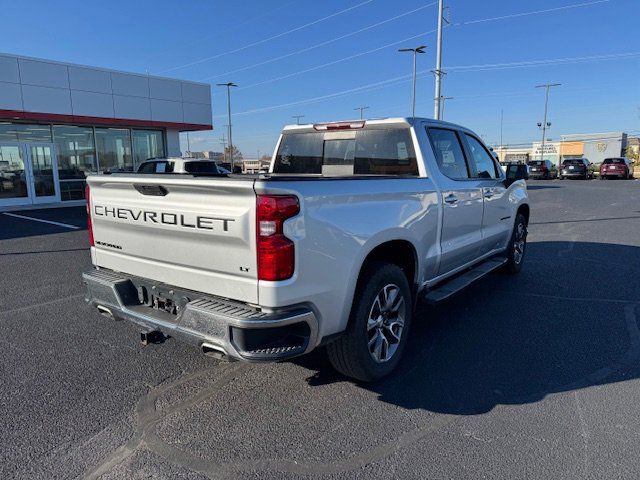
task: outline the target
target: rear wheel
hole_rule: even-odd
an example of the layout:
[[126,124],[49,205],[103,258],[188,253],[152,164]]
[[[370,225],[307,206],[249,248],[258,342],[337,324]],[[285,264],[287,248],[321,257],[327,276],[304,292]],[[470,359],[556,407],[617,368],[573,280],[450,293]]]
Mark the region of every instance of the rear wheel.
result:
[[412,301],[409,283],[402,269],[394,264],[383,262],[372,262],[363,272],[354,299],[348,326],[345,334],[326,347],[330,362],[337,371],[349,377],[365,382],[375,381],[391,373],[399,362],[405,346],[412,315]]
[[527,226],[527,222],[525,216],[519,213],[516,217],[516,219],[507,251],[507,261],[502,269],[507,273],[514,274],[520,272],[523,262],[526,248]]

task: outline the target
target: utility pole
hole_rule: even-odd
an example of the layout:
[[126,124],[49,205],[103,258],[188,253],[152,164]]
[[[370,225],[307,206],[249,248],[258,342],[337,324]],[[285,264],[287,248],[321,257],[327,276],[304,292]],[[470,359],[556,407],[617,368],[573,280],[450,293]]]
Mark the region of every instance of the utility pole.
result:
[[501,109],[500,118],[500,146],[502,149],[503,145],[503,109]]
[[453,97],[441,96],[440,98],[441,102],[440,113],[441,119],[445,119],[444,118],[445,100],[451,100],[455,98]]
[[220,142],[223,146],[223,162],[227,163],[226,162],[226,148],[227,144],[226,139],[224,134],[223,132]]
[[228,115],[228,131],[229,149],[229,153],[231,170],[233,173],[234,163],[233,152],[232,131],[231,108],[231,87],[237,87],[237,85],[232,82],[226,82],[228,83],[217,84],[217,86],[223,86],[227,88],[227,93]]
[[[535,88],[546,88],[545,94],[544,117],[543,122],[537,124],[542,131],[542,137],[541,146],[540,161],[544,160],[544,150],[546,137],[546,133],[547,129],[551,126],[551,122],[548,122],[547,119],[548,105],[549,91],[551,87],[560,86],[560,83],[548,83],[546,84],[536,85]],[[560,157],[558,160],[558,168],[560,168]]]
[[440,103],[441,99],[441,78],[444,73],[442,70],[442,38],[444,6],[444,0],[439,0],[438,5],[437,39],[436,56],[436,69],[434,70],[435,78],[435,94],[434,117],[437,121],[441,119]]
[[187,142],[187,148],[188,156],[191,156],[190,141],[189,131],[186,132]]
[[360,106],[362,107],[357,107],[353,109],[355,110],[359,110],[360,112],[360,118],[362,121],[363,117],[363,111],[370,108],[368,107],[370,106]]
[[415,117],[416,93],[416,74],[417,58],[417,54],[421,54],[425,53],[424,49],[427,47],[423,45],[415,48],[405,48],[397,50],[400,52],[413,52],[413,60],[412,77],[413,77],[412,84],[412,117]]
[[305,117],[305,115],[293,115],[292,118],[296,119],[297,125],[300,125],[300,119]]

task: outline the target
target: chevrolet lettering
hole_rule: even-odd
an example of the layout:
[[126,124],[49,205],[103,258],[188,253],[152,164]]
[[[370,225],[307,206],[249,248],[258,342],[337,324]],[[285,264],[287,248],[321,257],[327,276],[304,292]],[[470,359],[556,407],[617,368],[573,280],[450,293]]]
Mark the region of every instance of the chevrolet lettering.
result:
[[279,137],[267,174],[246,175],[227,173],[203,175],[167,173],[92,175],[87,176],[88,231],[93,268],[83,275],[88,303],[109,318],[126,319],[139,325],[142,339],[167,337],[188,342],[207,355],[222,359],[256,362],[279,361],[302,355],[322,346],[335,370],[360,381],[374,381],[391,373],[399,363],[412,330],[417,302],[438,303],[492,272],[518,273],[524,263],[530,209],[526,184],[527,166],[511,163],[504,172],[480,137],[469,129],[451,123],[423,118],[392,118],[287,126]]
[[131,220],[151,223],[180,226],[181,227],[208,230],[214,230],[216,225],[220,225],[223,231],[227,232],[229,229],[229,223],[234,221],[234,219],[188,214],[182,214],[135,209],[120,207],[110,207],[102,205],[94,205],[93,210],[94,215],[100,217],[110,217],[125,220]]

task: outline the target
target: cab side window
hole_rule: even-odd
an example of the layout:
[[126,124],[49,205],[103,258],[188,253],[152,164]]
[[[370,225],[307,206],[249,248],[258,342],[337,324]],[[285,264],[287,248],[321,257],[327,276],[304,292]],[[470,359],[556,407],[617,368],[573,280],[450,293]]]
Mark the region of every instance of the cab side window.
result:
[[455,131],[446,129],[436,128],[428,128],[427,131],[436,159],[440,171],[449,178],[456,180],[468,179],[470,177],[462,147],[459,138]]
[[473,176],[477,178],[488,179],[493,179],[498,178],[498,174],[495,163],[491,155],[476,138],[466,133],[465,136],[471,157]]

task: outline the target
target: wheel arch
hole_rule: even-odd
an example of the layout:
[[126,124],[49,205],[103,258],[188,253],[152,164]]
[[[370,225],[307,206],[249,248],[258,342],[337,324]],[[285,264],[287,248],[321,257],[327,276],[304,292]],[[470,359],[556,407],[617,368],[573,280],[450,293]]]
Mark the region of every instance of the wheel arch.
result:
[[526,220],[527,224],[529,223],[530,213],[530,208],[528,204],[524,203],[518,207],[516,214],[523,214]]

